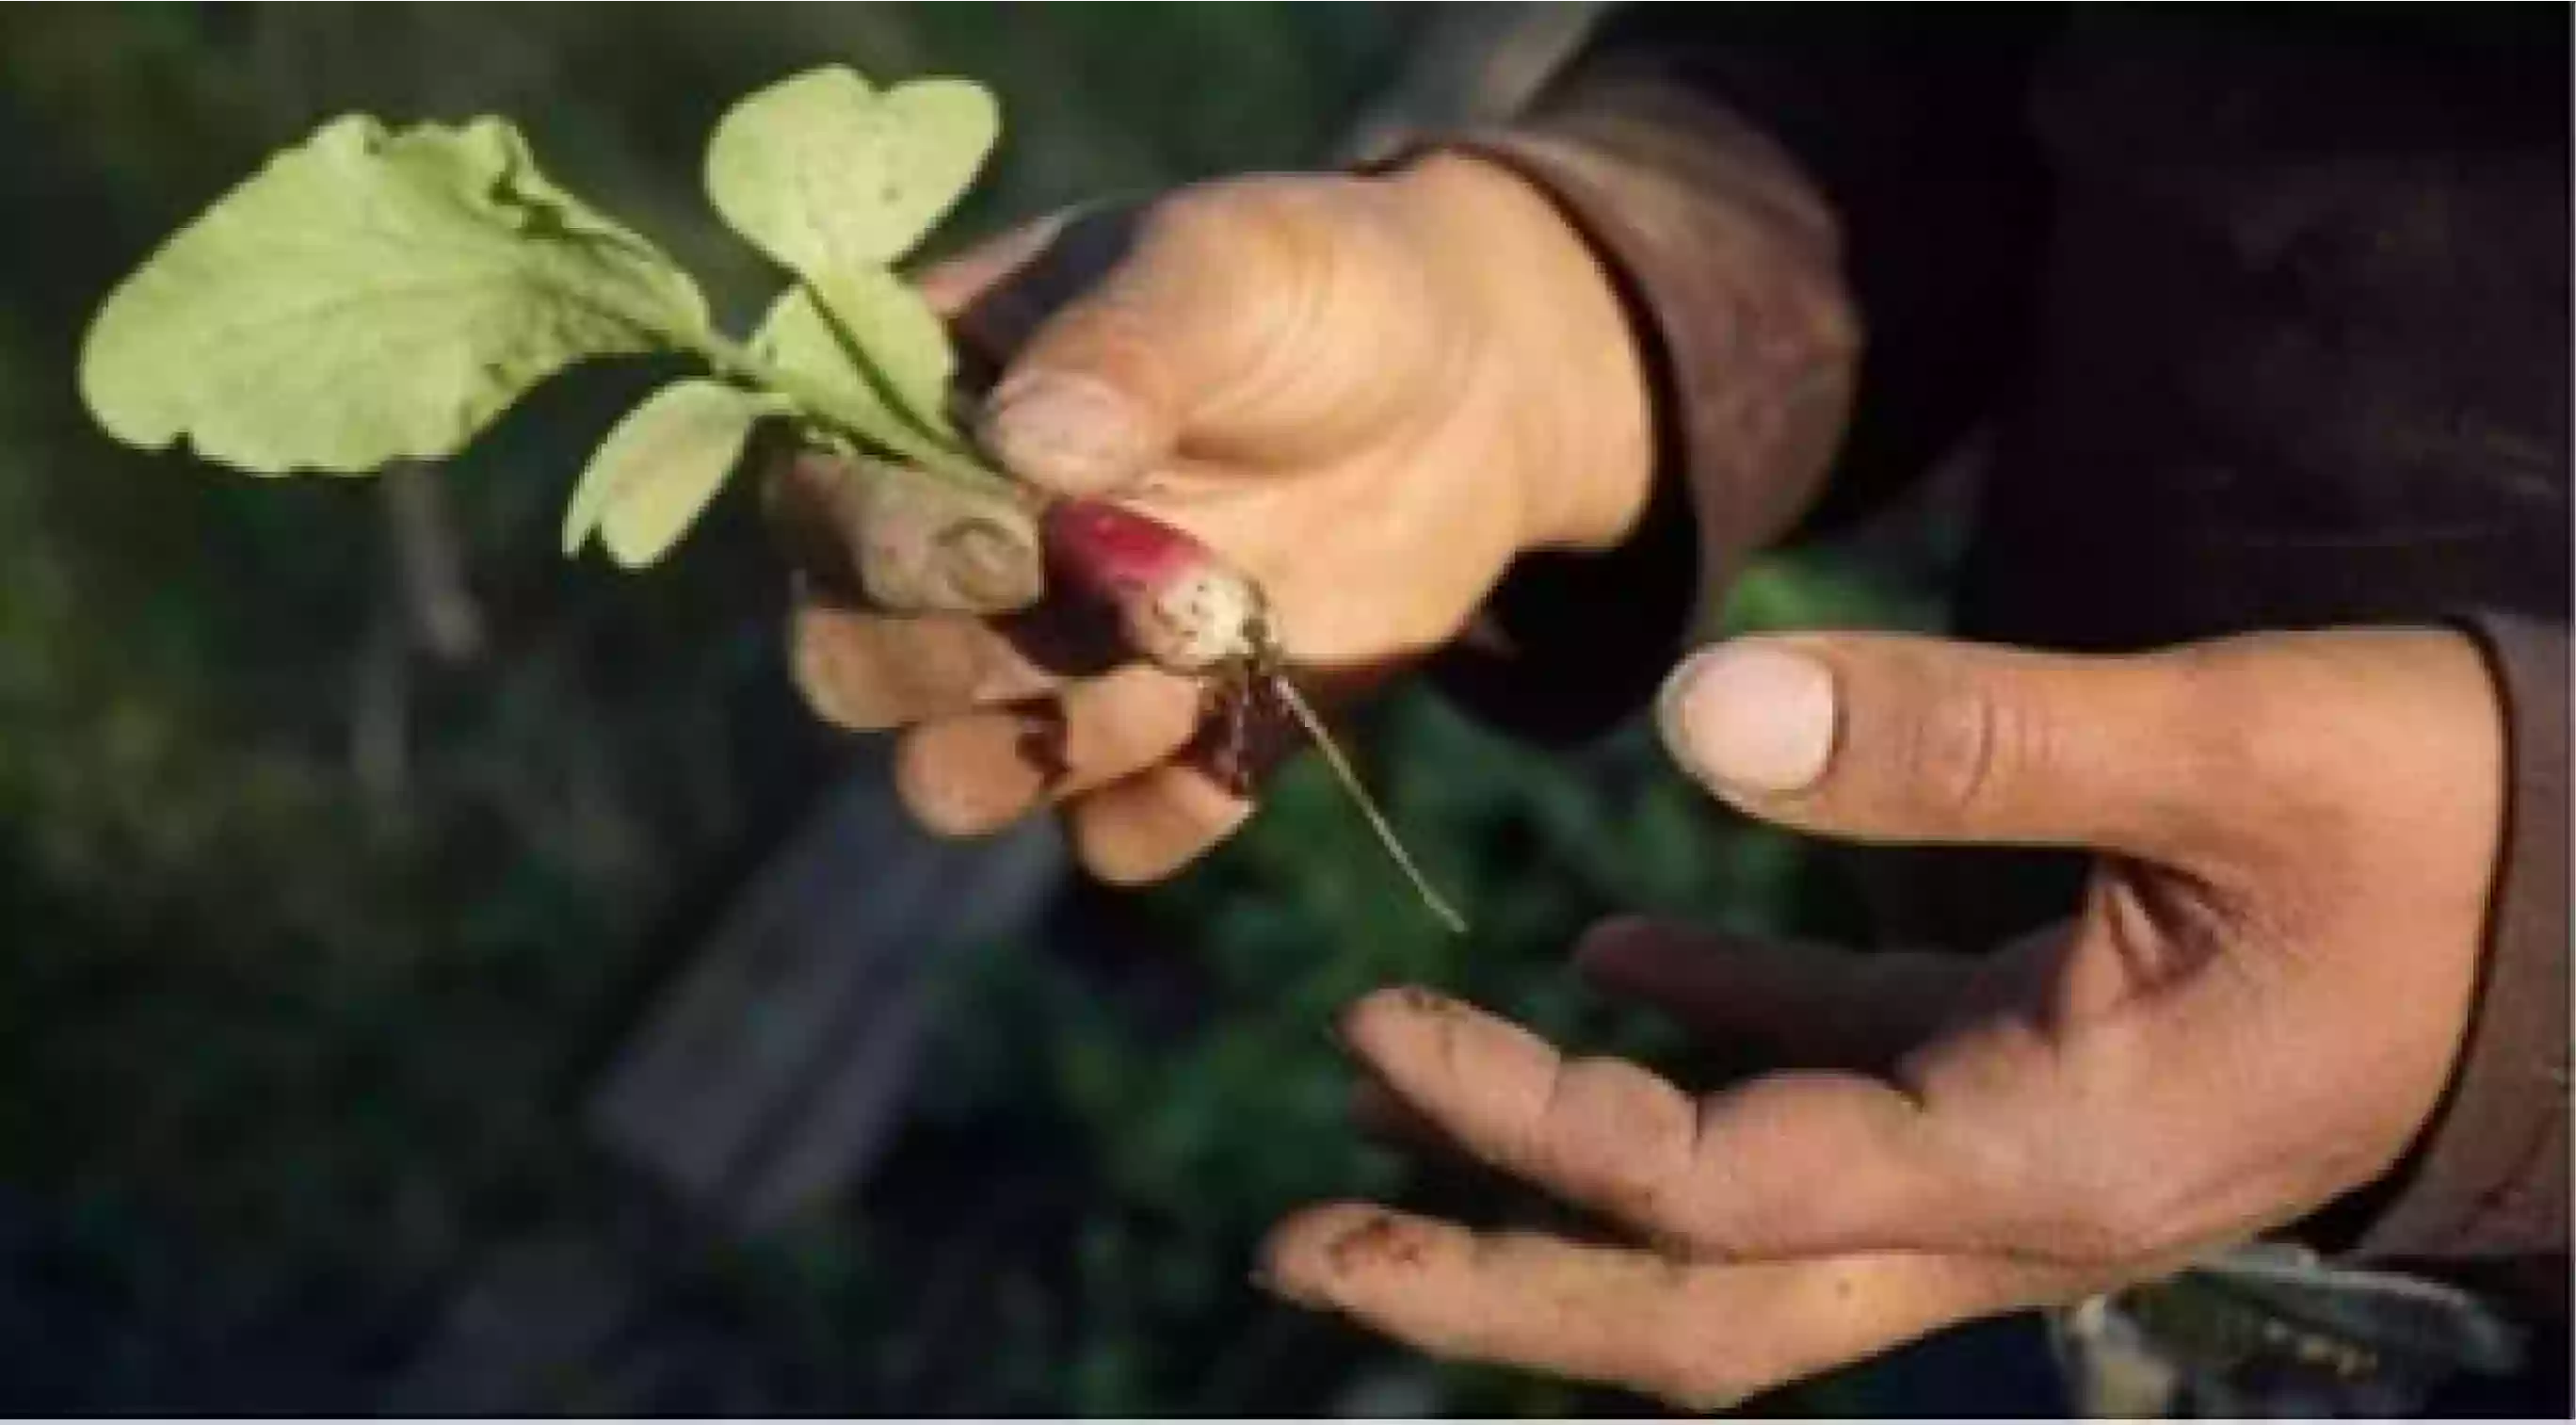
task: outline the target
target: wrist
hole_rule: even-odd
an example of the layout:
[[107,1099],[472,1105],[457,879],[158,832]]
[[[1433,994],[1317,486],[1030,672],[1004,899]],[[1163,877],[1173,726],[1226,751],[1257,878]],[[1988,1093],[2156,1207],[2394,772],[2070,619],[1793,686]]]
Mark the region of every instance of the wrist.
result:
[[1403,208],[1415,219],[1430,271],[1459,281],[1475,336],[1477,378],[1495,393],[1497,417],[1511,428],[1504,463],[1522,516],[1521,548],[1595,551],[1614,547],[1633,534],[1649,503],[1654,475],[1653,413],[1645,360],[1614,281],[1584,238],[1539,188],[1498,163],[1453,151],[1432,151],[1387,176]]

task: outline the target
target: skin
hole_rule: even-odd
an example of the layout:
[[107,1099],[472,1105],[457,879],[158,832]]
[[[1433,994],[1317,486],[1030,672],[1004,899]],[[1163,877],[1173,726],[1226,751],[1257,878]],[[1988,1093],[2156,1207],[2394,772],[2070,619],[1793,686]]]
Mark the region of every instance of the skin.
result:
[[[1601,550],[1628,535],[1645,502],[1650,462],[1645,386],[1623,314],[1586,249],[1535,191],[1486,165],[1445,159],[1384,179],[1285,176],[1238,180],[1187,191],[1140,211],[1109,210],[1038,224],[924,276],[967,347],[1004,372],[982,409],[980,440],[1019,477],[1061,493],[1109,496],[1194,534],[1263,587],[1274,634],[1307,683],[1330,698],[1379,682],[1462,632],[1512,559],[1531,549]],[[808,701],[824,718],[858,731],[899,730],[898,786],[921,823],[946,835],[988,834],[1043,806],[1061,808],[1082,863],[1110,883],[1148,882],[1175,872],[1239,826],[1253,809],[1189,756],[1201,695],[1193,681],[1064,649],[1054,630],[954,616],[880,618],[810,579],[791,628],[792,661]]]
[[[1711,1037],[1769,1043],[1784,1069],[1700,1094],[1635,1065],[1574,1055],[1427,988],[1392,987],[1349,1007],[1340,1036],[1364,1074],[1363,1118],[1543,1189],[1600,1222],[1609,1240],[1481,1231],[1364,1203],[1322,1204],[1282,1222],[1262,1251],[1268,1289],[1432,1352],[1625,1386],[1691,1407],[1727,1403],[1975,1317],[2084,1297],[2290,1222],[2388,1170],[2423,1129],[2453,1068],[2474,990],[2502,814],[2504,756],[2496,691],[2475,648],[2443,630],[2276,633],[2122,657],[2080,659],[1926,639],[1851,634],[1746,640],[1700,651],[1673,676],[1658,717],[1676,763],[1737,811],[1824,838],[2082,848],[2098,855],[2081,913],[1984,955],[1842,954],[1638,919],[1599,926],[1576,952],[1586,975]],[[1195,534],[1264,584],[1289,655],[1352,695],[1460,634],[1520,552],[1613,546],[1642,516],[1650,465],[1645,377],[1608,280],[1549,204],[1497,168],[1444,156],[1387,178],[1261,178],[1192,190],[1143,210],[1041,224],[930,275],[933,292],[1000,376],[980,433],[1017,474],[1064,492],[1115,496]],[[1087,867],[1115,883],[1165,877],[1239,826],[1252,807],[1190,761],[1200,690],[1154,668],[1069,654],[1040,621],[874,617],[808,583],[793,632],[800,683],[819,712],[854,729],[899,729],[902,791],[926,826],[968,836],[1056,807]],[[1779,526],[1812,494],[1812,459],[1739,471]],[[1782,389],[1833,390],[1790,344]],[[1747,301],[1806,279],[1745,268]]]
[[1695,719],[1669,699],[1664,734],[1676,758],[1740,811],[1808,832],[1856,840],[2088,846],[2100,853],[2081,915],[1984,956],[1838,953],[1635,919],[1598,927],[1576,953],[1589,977],[1715,1038],[1767,1041],[1794,1067],[1697,1096],[1631,1063],[1571,1056],[1506,1022],[1417,987],[1375,993],[1346,1012],[1340,1037],[1370,1077],[1373,1119],[1394,1122],[1597,1215],[1628,1239],[1618,1246],[1465,1229],[1359,1203],[1319,1206],[1281,1224],[1263,1251],[1274,1289],[1440,1355],[1507,1363],[1640,1390],[1688,1407],[1718,1406],[1978,1316],[2080,1299],[2290,1222],[2386,1171],[2431,1115],[2455,1059],[2473,991],[2501,814],[2502,732],[2487,672],[2466,641],[2440,631],[2267,635],[2130,658],[2079,660],[1904,637],[1799,638],[1782,644],[1830,669],[1829,753],[1807,782],[1754,789],[1725,775],[1730,748],[1779,738],[1762,685],[1712,692],[1722,711]]

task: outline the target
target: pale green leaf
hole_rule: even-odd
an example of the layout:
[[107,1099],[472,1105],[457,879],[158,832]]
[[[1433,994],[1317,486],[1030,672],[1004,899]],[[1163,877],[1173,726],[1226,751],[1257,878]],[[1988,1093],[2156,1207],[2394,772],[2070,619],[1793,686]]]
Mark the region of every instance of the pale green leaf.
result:
[[645,237],[619,223],[561,187],[541,171],[523,135],[505,123],[487,120],[481,125],[492,130],[509,158],[508,178],[501,197],[504,208],[525,212],[525,220],[514,219],[514,224],[540,228],[550,222],[565,231],[603,241],[671,271],[686,290],[683,299],[696,323],[702,326],[707,319],[705,304],[685,275]]
[[834,324],[806,287],[800,284],[782,293],[771,306],[749,341],[752,352],[794,380],[796,397],[813,407],[815,415],[882,445],[889,433],[901,439],[900,422],[889,402],[877,392],[852,346],[843,340]]
[[575,554],[595,530],[612,558],[625,568],[640,568],[658,560],[703,512],[738,463],[747,438],[759,420],[782,409],[776,400],[708,380],[684,380],[662,388],[623,417],[595,451],[567,506],[562,542],[565,555]]
[[799,378],[804,394],[819,401],[817,413],[897,454],[910,450],[902,424],[945,440],[954,435],[944,407],[955,360],[943,323],[913,288],[884,268],[862,268],[827,279],[816,289],[801,284],[780,296],[751,340],[755,352]]
[[644,240],[569,196],[537,170],[521,137],[499,120],[389,132],[373,118],[349,116],[281,154],[173,237],[108,298],[89,330],[80,362],[81,394],[98,423],[119,441],[154,450],[186,438],[203,457],[266,475],[304,469],[360,474],[397,459],[453,454],[529,388],[580,358],[695,346],[709,319],[695,284]]
[[731,227],[789,270],[812,280],[837,271],[890,264],[910,252],[962,196],[999,135],[999,110],[987,90],[954,78],[915,80],[878,93],[855,71],[835,65],[791,77],[740,101],[721,120],[706,151],[705,182],[712,203]]
[[830,272],[810,284],[839,332],[850,344],[882,390],[890,392],[899,408],[919,426],[944,436],[953,430],[945,408],[956,361],[943,320],[913,286],[883,267],[854,267]]

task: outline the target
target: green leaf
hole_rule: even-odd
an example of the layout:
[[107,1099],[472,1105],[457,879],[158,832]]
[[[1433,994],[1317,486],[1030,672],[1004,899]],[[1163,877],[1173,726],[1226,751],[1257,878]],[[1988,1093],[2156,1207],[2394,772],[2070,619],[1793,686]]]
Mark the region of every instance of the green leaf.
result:
[[279,155],[172,238],[108,298],[88,331],[80,366],[81,394],[97,422],[117,440],[154,450],[185,438],[206,458],[265,475],[307,469],[361,474],[394,460],[452,455],[531,387],[580,358],[696,346],[708,323],[706,304],[691,280],[644,240],[573,198],[538,171],[521,136],[498,119],[389,132],[372,117],[347,116]]
[[852,269],[891,264],[913,249],[964,193],[999,135],[999,114],[992,95],[974,83],[951,79],[916,79],[879,94],[851,68],[832,66],[792,77],[743,99],[726,114],[709,140],[704,179],[712,203],[730,226],[779,263],[809,280]]
[[862,267],[832,272],[810,284],[842,338],[852,345],[880,389],[891,393],[899,409],[921,428],[945,437],[954,432],[945,407],[956,361],[944,321],[913,286],[884,267]]
[[604,439],[581,476],[567,508],[562,540],[565,556],[576,554],[595,529],[612,558],[624,568],[641,568],[658,560],[703,512],[740,459],[745,442],[760,418],[782,411],[782,402],[716,382],[692,379],[667,385],[629,412]]
[[890,422],[908,422],[914,431],[953,441],[945,404],[955,361],[943,322],[914,288],[881,266],[840,272],[813,286],[801,284],[779,297],[752,338],[754,352],[811,383],[811,394],[828,400],[828,408],[815,412],[900,454],[906,451],[902,431],[887,429]]

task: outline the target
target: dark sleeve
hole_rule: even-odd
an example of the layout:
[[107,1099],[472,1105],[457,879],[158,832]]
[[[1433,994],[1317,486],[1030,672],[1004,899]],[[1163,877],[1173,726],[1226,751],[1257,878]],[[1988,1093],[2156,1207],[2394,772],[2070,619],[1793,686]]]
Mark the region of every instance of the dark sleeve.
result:
[[2339,1216],[2358,1235],[2352,1250],[2362,1258],[2419,1263],[2507,1294],[2563,1322],[2568,1298],[2570,997],[2569,810],[2569,635],[2566,626],[2492,615],[2467,622],[2486,654],[2505,712],[2510,781],[2505,827],[2478,996],[2460,1060],[2443,1104],[2398,1172]]
[[1638,706],[1745,557],[1801,528],[1831,527],[1928,468],[1969,430],[2007,382],[2021,350],[2045,211],[2040,166],[2024,120],[2032,63],[2054,12],[2016,9],[1964,21],[1906,7],[1642,6],[1617,13],[1517,122],[1482,132],[1429,136],[1420,145],[1465,148],[1511,167],[1552,196],[1620,285],[1653,383],[1663,470],[1655,509],[1629,545],[1602,555],[1532,555],[1506,578],[1476,640],[1452,653],[1437,672],[1449,690],[1499,724],[1545,738],[1589,735]]

